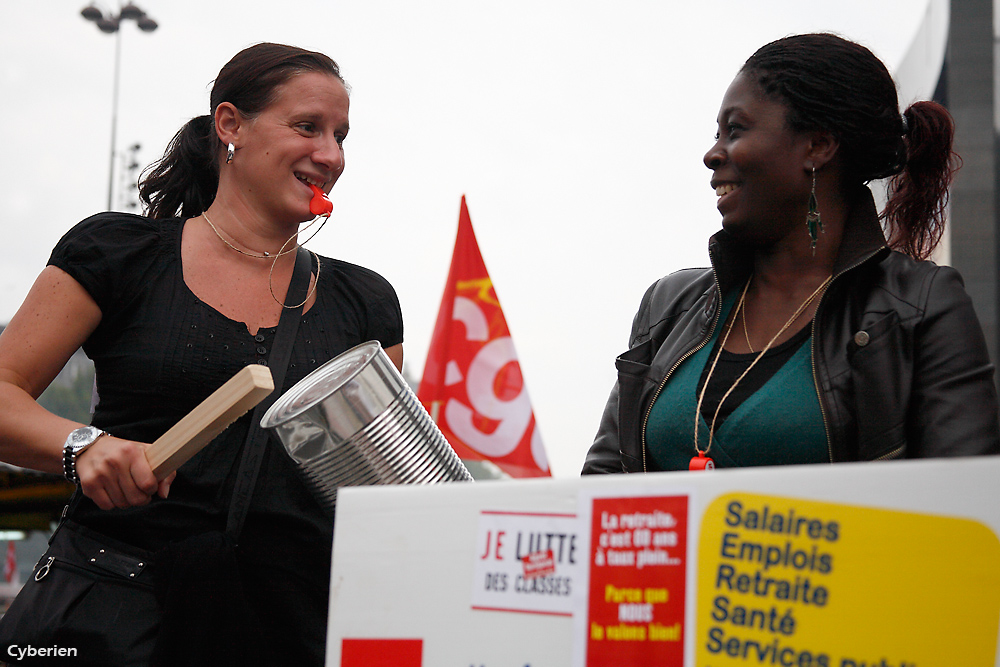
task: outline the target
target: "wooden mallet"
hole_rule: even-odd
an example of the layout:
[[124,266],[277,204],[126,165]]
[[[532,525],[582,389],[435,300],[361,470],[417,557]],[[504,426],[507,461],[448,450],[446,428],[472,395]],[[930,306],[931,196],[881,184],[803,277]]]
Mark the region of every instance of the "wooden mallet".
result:
[[253,408],[274,390],[272,376],[269,367],[255,364],[244,368],[209,396],[146,449],[146,458],[158,480],[162,480],[181,466],[203,448],[233,422]]

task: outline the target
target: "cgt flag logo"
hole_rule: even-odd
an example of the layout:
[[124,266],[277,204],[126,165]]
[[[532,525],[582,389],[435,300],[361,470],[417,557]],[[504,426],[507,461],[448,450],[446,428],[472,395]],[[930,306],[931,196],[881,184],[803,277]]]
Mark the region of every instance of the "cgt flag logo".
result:
[[513,477],[550,476],[549,466],[512,340],[492,282],[488,274],[473,231],[466,201],[463,195],[454,253],[420,387],[417,396],[461,459],[490,460]]

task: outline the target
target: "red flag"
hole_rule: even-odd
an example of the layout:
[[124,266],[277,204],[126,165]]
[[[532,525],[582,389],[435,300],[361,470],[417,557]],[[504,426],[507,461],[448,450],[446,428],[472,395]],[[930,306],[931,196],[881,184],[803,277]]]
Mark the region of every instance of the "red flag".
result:
[[454,254],[418,394],[420,400],[461,459],[489,460],[514,477],[550,476],[549,466],[508,328],[473,232],[469,212],[463,195]]
[[16,558],[16,548],[14,540],[8,540],[7,545],[7,550],[3,573],[4,579],[7,583],[18,584],[19,580]]

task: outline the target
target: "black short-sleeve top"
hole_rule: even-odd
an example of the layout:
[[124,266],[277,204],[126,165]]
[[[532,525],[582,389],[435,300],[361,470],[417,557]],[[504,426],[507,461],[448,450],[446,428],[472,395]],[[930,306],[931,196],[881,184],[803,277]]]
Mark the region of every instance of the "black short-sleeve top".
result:
[[[276,329],[261,329],[252,336],[243,323],[233,321],[199,300],[184,283],[181,258],[182,219],[155,220],[123,213],[102,213],[82,221],[65,235],[53,250],[49,263],[65,271],[83,286],[100,308],[103,319],[83,347],[95,364],[99,399],[92,423],[116,436],[151,443],[244,366],[268,361]],[[200,532],[224,529],[234,479],[249,421],[249,414],[232,426],[179,470],[167,501],[156,498],[148,506],[102,512],[86,498],[76,499],[72,515],[79,523],[149,550]],[[341,261],[320,257],[322,265],[314,305],[301,318],[283,391],[325,362],[359,343],[377,339],[385,349],[403,341],[401,309],[392,286],[376,272]],[[308,577],[316,585],[328,580],[332,525],[297,476],[279,441],[270,439],[241,540],[241,552],[251,562],[259,557],[263,567],[274,567],[276,553],[287,555],[289,571],[300,566],[319,578]],[[325,611],[326,589],[323,585],[320,601]]]

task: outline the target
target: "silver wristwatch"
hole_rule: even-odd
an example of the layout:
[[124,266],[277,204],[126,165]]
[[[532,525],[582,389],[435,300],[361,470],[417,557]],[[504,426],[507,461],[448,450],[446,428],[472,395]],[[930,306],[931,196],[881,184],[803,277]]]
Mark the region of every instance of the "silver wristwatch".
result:
[[80,482],[76,467],[76,462],[79,455],[89,447],[100,437],[107,433],[93,426],[84,426],[71,432],[67,438],[63,448],[64,477],[78,486]]

